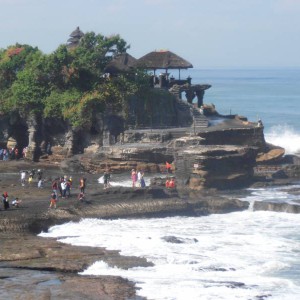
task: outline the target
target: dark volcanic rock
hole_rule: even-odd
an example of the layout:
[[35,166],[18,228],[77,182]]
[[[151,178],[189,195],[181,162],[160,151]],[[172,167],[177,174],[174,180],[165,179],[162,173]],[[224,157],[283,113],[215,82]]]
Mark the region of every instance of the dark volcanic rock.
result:
[[174,236],[164,236],[166,237],[162,237],[162,239],[169,243],[181,244],[185,242],[183,241],[181,241],[183,240]]
[[300,213],[300,205],[298,204],[284,203],[280,203],[261,201],[255,201],[253,205],[253,210],[256,211],[272,211],[279,212],[296,213],[296,214]]
[[184,243],[194,243],[198,242],[198,240],[194,238],[195,239],[178,238],[180,237],[172,236],[166,236],[162,237],[163,240],[169,243],[181,244]]
[[253,182],[253,169],[255,162],[255,157],[257,152],[256,148],[233,146],[203,146],[201,147],[190,147],[177,152],[175,163],[176,169],[175,173],[177,180],[179,186],[187,186],[191,189],[200,190],[206,188],[228,189],[244,187]]
[[275,172],[271,175],[273,177],[271,178],[278,179],[284,179],[288,178],[288,177],[284,170],[279,170]]

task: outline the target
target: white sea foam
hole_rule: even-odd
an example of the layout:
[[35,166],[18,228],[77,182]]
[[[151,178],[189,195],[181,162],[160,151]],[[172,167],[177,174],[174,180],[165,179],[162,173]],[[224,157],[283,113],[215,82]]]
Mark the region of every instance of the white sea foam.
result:
[[[123,174],[118,174],[111,176],[110,185],[116,187],[116,186],[127,187],[132,187],[132,181],[129,174],[128,176],[127,176]],[[148,186],[150,185],[150,181],[152,177],[166,177],[166,174],[162,174],[158,173],[159,174],[154,174],[151,176],[146,175],[144,178],[146,186]],[[98,183],[102,184],[104,183],[103,176],[102,176],[98,178]]]
[[265,134],[266,140],[268,142],[274,145],[280,146],[284,148],[286,150],[286,154],[300,154],[300,133],[296,132],[294,128],[290,126],[286,125],[279,125],[271,127],[270,131]]
[[[298,215],[282,213],[246,211],[221,215],[212,215],[198,218],[188,217],[178,217],[158,219],[126,220],[127,219],[111,220],[85,219],[78,223],[70,223],[50,228],[49,233],[42,233],[40,236],[61,238],[62,242],[78,245],[83,245],[105,247],[109,249],[121,250],[121,254],[144,257],[156,265],[146,268],[141,267],[125,270],[109,266],[103,262],[96,262],[81,274],[110,275],[118,275],[137,282],[139,295],[152,299],[254,299],[264,295],[271,295],[267,299],[288,299],[295,300],[300,297],[300,251],[300,238],[299,233],[300,219]],[[167,236],[175,237],[184,243],[170,243],[163,238]]]

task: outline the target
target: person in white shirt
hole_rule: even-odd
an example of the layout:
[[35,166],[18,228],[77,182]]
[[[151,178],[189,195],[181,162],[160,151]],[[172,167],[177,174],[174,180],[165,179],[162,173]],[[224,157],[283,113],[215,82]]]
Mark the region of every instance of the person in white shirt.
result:
[[62,194],[62,198],[65,198],[66,197],[66,193],[67,185],[66,181],[62,181],[61,184]]
[[21,171],[21,182],[22,186],[25,186],[26,176],[26,172],[25,171]]

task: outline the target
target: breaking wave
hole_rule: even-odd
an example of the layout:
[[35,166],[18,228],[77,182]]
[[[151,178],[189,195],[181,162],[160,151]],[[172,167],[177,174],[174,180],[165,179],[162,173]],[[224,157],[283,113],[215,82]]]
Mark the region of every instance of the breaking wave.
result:
[[284,148],[286,152],[286,154],[300,154],[300,133],[297,133],[294,128],[288,125],[278,125],[271,127],[271,128],[269,132],[265,134],[266,141],[274,145],[279,146]]

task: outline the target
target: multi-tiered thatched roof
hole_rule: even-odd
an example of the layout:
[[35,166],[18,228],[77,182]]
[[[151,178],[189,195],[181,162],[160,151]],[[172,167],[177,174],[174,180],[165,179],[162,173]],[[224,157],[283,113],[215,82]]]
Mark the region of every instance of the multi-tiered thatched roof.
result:
[[80,39],[84,36],[84,34],[80,29],[78,26],[70,35],[70,37],[67,42],[67,46],[68,48],[72,48],[76,47],[79,43]]
[[136,63],[136,59],[134,57],[127,53],[122,53],[114,58],[107,66],[105,70],[107,72],[113,74],[121,72],[126,72],[130,70],[135,64]]

